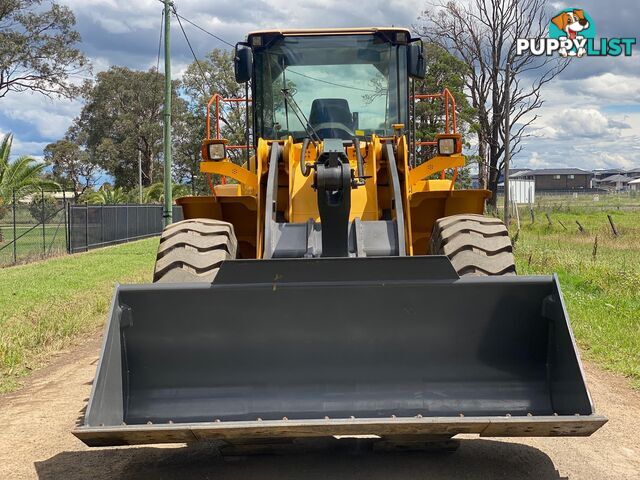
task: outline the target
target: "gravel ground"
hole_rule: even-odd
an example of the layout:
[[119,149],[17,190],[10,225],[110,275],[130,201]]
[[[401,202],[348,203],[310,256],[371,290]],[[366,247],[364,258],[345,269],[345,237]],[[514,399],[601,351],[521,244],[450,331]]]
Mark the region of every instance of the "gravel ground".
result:
[[335,479],[339,478],[360,479],[443,479],[447,478],[472,479],[640,479],[640,393],[630,389],[624,379],[586,364],[588,382],[598,412],[609,418],[609,423],[590,438],[479,439],[471,436],[463,437],[456,453],[430,452],[373,452],[366,448],[366,442],[345,441],[330,451],[325,448],[307,448],[303,451],[271,455],[221,456],[213,445],[177,445],[88,449],[70,433],[86,403],[95,371],[99,348],[99,339],[95,337],[79,348],[60,354],[50,366],[34,373],[21,390],[0,397],[0,479],[104,479],[111,478],[254,479]]

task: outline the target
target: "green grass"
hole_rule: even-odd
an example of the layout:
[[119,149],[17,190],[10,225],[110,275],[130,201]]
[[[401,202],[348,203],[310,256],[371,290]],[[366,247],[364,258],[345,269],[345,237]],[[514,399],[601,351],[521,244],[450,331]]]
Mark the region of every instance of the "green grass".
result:
[[[552,225],[549,225],[543,211],[536,211],[536,223],[531,225],[528,211],[525,218],[521,218],[521,229],[516,242],[516,257],[519,274],[541,274],[558,273],[575,335],[585,356],[606,368],[629,377],[635,387],[640,388],[640,212],[636,210],[620,210],[586,211],[575,206],[569,209],[550,211]],[[621,234],[617,237],[612,234],[607,215],[611,215]],[[582,224],[587,232],[579,232],[576,219]]]
[[21,378],[31,370],[43,364],[49,354],[61,350],[77,341],[85,334],[95,330],[104,324],[115,283],[137,283],[150,281],[158,239],[153,238],[70,256],[64,256],[26,265],[0,269],[0,392],[10,391],[18,386]]

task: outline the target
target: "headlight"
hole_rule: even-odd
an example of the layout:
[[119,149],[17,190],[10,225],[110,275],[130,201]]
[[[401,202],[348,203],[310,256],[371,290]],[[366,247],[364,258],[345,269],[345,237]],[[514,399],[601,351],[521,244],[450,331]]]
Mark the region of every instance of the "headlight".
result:
[[442,138],[438,140],[438,153],[441,155],[452,155],[455,151],[455,138]]
[[460,134],[454,133],[452,134],[440,134],[436,135],[436,138],[438,150],[438,155],[444,156],[448,156],[456,154],[460,154],[462,150],[462,139]]
[[209,154],[209,159],[212,161],[218,161],[222,160],[226,158],[226,148],[224,144],[208,144]]
[[228,141],[225,139],[207,139],[202,142],[202,160],[207,161],[221,161],[226,159],[226,146],[225,146]]

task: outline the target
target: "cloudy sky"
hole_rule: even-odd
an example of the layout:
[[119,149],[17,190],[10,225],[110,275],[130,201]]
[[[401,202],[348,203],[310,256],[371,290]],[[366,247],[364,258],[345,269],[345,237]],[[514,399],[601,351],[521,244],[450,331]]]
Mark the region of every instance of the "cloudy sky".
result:
[[[514,167],[541,168],[567,166],[585,168],[640,167],[640,46],[636,45],[633,57],[578,58],[542,92],[545,102],[531,131],[535,135],[525,141],[525,148],[514,160]],[[411,26],[426,3],[422,0],[299,0],[295,2],[288,0],[174,0],[180,14],[233,43],[242,40],[247,31],[264,28],[369,26],[373,25]],[[93,63],[95,73],[112,65],[125,65],[132,68],[146,69],[156,64],[162,5],[158,0],[57,0],[73,9],[83,41],[81,47]],[[52,101],[37,95],[13,93],[0,101],[0,133],[15,132],[14,155],[29,154],[40,158],[45,145],[62,137],[81,107],[81,103],[59,100]],[[551,2],[551,13],[566,7],[584,8],[593,19],[599,37],[639,37],[640,3],[635,0],[584,0],[576,4]],[[178,76],[192,58],[178,27],[173,25],[173,67]],[[203,55],[212,48],[226,46],[185,23],[196,54]]]

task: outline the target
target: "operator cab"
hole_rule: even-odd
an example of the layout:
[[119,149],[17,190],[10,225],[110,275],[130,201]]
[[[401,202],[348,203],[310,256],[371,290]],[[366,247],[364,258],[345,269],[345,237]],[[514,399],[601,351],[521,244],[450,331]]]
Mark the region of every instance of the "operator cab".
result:
[[236,79],[240,82],[251,81],[253,106],[254,138],[284,139],[290,136],[297,142],[305,138],[351,140],[355,138],[365,139],[371,135],[392,136],[394,124],[408,124],[408,107],[409,77],[423,77],[425,68],[421,42],[410,38],[409,30],[390,28],[364,28],[360,29],[263,31],[249,33],[246,41],[236,47]]

